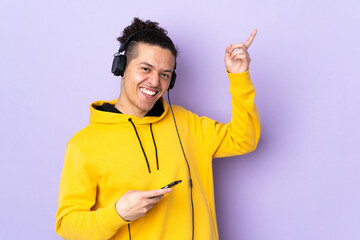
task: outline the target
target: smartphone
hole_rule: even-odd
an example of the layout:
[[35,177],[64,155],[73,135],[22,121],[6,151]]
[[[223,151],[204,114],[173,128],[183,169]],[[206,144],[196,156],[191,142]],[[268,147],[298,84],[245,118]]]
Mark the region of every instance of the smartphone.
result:
[[175,181],[161,188],[162,189],[164,189],[169,188],[182,182],[182,180],[179,180]]

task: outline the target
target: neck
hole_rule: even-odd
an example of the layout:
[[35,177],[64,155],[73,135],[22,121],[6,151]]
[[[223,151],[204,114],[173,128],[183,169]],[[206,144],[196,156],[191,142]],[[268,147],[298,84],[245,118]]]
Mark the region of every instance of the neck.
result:
[[146,112],[138,111],[131,109],[130,109],[127,107],[125,107],[130,105],[125,102],[124,102],[120,95],[117,102],[116,101],[115,108],[117,109],[122,113],[127,115],[131,115],[139,118],[143,118],[146,114]]

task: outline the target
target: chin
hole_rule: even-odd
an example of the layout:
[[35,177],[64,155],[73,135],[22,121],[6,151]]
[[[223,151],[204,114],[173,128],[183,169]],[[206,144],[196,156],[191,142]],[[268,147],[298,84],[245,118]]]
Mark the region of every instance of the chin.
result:
[[151,104],[142,104],[138,105],[138,109],[139,109],[143,112],[145,112],[145,114],[149,112],[153,107],[155,105],[156,101],[155,101]]

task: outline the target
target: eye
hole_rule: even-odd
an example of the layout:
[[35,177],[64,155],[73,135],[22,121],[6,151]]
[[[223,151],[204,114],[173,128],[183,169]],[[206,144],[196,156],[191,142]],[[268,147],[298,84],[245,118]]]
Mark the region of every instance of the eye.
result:
[[171,76],[169,74],[163,73],[162,72],[161,77],[165,78],[169,78]]
[[149,72],[151,70],[149,68],[145,67],[143,67],[143,71],[145,72]]

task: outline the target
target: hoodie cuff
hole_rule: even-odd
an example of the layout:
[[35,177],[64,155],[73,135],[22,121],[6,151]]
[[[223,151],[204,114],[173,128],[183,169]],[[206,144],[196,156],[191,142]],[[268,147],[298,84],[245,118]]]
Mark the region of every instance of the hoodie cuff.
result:
[[117,232],[119,228],[129,223],[122,219],[118,213],[117,212],[115,206],[116,202],[115,202],[104,208],[98,209],[97,212],[97,218],[100,223],[105,231],[113,234]]
[[242,91],[246,92],[250,90],[253,90],[254,87],[251,81],[249,70],[245,71],[247,72],[237,73],[230,73],[226,71],[229,79],[230,85],[229,89],[231,94],[233,91],[237,92]]

